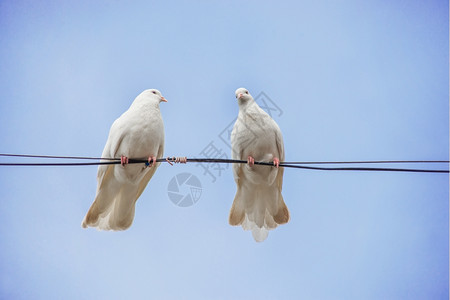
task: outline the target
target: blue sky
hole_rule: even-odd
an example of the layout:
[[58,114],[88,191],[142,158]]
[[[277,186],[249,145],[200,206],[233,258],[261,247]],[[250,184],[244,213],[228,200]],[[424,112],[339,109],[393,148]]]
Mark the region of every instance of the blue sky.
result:
[[[165,155],[196,157],[211,143],[230,157],[230,149],[219,137],[238,113],[234,90],[246,86],[254,96],[263,91],[282,111],[274,117],[283,132],[287,161],[356,160],[447,160],[449,156],[449,62],[448,1],[283,1],[276,3],[254,1],[221,3],[176,1],[155,4],[150,1],[1,1],[0,6],[0,152],[55,155],[100,156],[111,124],[143,89],[158,88],[170,102],[161,104],[166,136]],[[255,243],[250,233],[228,225],[228,214],[236,189],[230,167],[217,174],[216,182],[196,164],[170,166],[163,163],[138,201],[134,223],[126,232],[100,232],[79,226],[96,193],[96,167],[22,168],[0,168],[0,299],[124,299],[195,299],[204,298],[227,299],[449,299],[449,263],[449,179],[447,174],[328,172],[286,169],[282,193],[291,213],[291,221],[271,232],[265,243]],[[171,178],[183,172],[194,174],[202,184],[202,196],[194,206],[182,208],[170,202],[167,191]]]

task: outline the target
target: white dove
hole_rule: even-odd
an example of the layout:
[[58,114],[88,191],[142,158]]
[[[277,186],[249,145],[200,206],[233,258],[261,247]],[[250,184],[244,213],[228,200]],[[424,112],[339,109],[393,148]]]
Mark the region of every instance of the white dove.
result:
[[[130,227],[133,221],[135,212],[135,204],[155,172],[160,163],[155,163],[156,159],[163,156],[164,144],[164,126],[159,107],[160,101],[168,102],[157,89],[147,89],[136,97],[128,110],[124,113],[112,124],[106,144],[102,154],[103,158],[114,158],[121,157],[121,164],[113,165],[99,165],[97,177],[98,185],[95,199],[82,223],[82,228],[95,227],[100,230],[124,230]],[[138,164],[128,164],[128,157],[135,159],[148,159],[149,167]]]
[[[269,230],[276,228],[278,225],[287,223],[290,217],[288,209],[281,194],[284,168],[279,168],[279,163],[285,159],[284,147],[282,135],[279,127],[273,119],[258,106],[246,88],[238,88],[235,93],[239,106],[239,113],[231,134],[232,159],[247,160],[248,164],[233,164],[234,179],[237,185],[237,191],[230,211],[229,222],[232,226],[242,225],[244,230],[251,230],[254,238],[257,242],[262,242],[267,238]],[[255,161],[273,162],[274,166],[254,165]]]

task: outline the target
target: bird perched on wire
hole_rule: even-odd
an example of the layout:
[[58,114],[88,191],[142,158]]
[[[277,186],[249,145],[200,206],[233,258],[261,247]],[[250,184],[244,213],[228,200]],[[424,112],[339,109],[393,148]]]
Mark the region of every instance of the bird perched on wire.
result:
[[[159,104],[167,101],[157,89],[147,89],[136,97],[128,110],[124,113],[112,124],[106,144],[102,154],[102,158],[116,158],[121,157],[121,164],[109,165],[99,165],[97,177],[98,184],[95,199],[82,222],[82,228],[94,227],[100,230],[124,230],[130,227],[133,221],[135,212],[135,204],[160,164],[156,162],[156,158],[162,157],[164,149],[164,126],[160,111]],[[148,159],[148,164],[128,164],[129,157],[137,159]]]
[[[263,110],[259,107],[246,88],[238,88],[235,93],[239,107],[239,113],[231,134],[232,154],[232,159],[247,160],[247,164],[233,164],[233,172],[235,181],[237,185],[237,191],[229,215],[229,223],[234,226],[241,225],[244,230],[251,230],[254,238],[257,242],[262,242],[267,238],[269,230],[275,229],[278,225],[287,223],[290,217],[288,209],[281,194],[284,168],[279,167],[280,161],[284,161],[285,157],[283,139],[280,128],[272,118]],[[273,162],[273,166],[255,165],[255,161]]]

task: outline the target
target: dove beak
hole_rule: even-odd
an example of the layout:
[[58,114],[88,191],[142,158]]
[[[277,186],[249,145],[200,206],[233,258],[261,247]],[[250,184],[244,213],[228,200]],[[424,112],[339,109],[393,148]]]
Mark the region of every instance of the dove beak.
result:
[[243,95],[244,94],[240,93],[238,95],[238,99],[240,99]]
[[162,95],[161,100],[161,101],[166,102],[168,102],[168,100],[166,100]]

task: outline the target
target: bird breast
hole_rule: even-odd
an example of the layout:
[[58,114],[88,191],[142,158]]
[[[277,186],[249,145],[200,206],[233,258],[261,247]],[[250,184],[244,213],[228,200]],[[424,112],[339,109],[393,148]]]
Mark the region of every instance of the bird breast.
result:
[[[148,159],[149,156],[156,156],[157,158],[164,153],[162,153],[164,142],[164,128],[162,118],[151,114],[141,115],[139,116],[134,116],[128,120],[127,127],[122,137],[122,140],[117,151],[117,156],[125,155],[129,158],[144,159]],[[138,183],[149,170],[144,164],[129,164],[125,166],[117,165],[115,167],[115,174],[118,179],[123,182],[133,182]]]
[[[247,160],[248,156],[252,156],[257,161],[273,162],[274,157],[280,158],[280,154],[278,150],[276,139],[276,133],[273,126],[270,126],[271,119],[257,119],[245,114],[240,121],[239,119],[232,133],[233,151],[239,151],[233,155],[233,156],[243,160]],[[255,166],[244,165],[243,170],[246,178],[255,184],[272,184],[276,177],[278,169],[272,167],[253,165]]]

